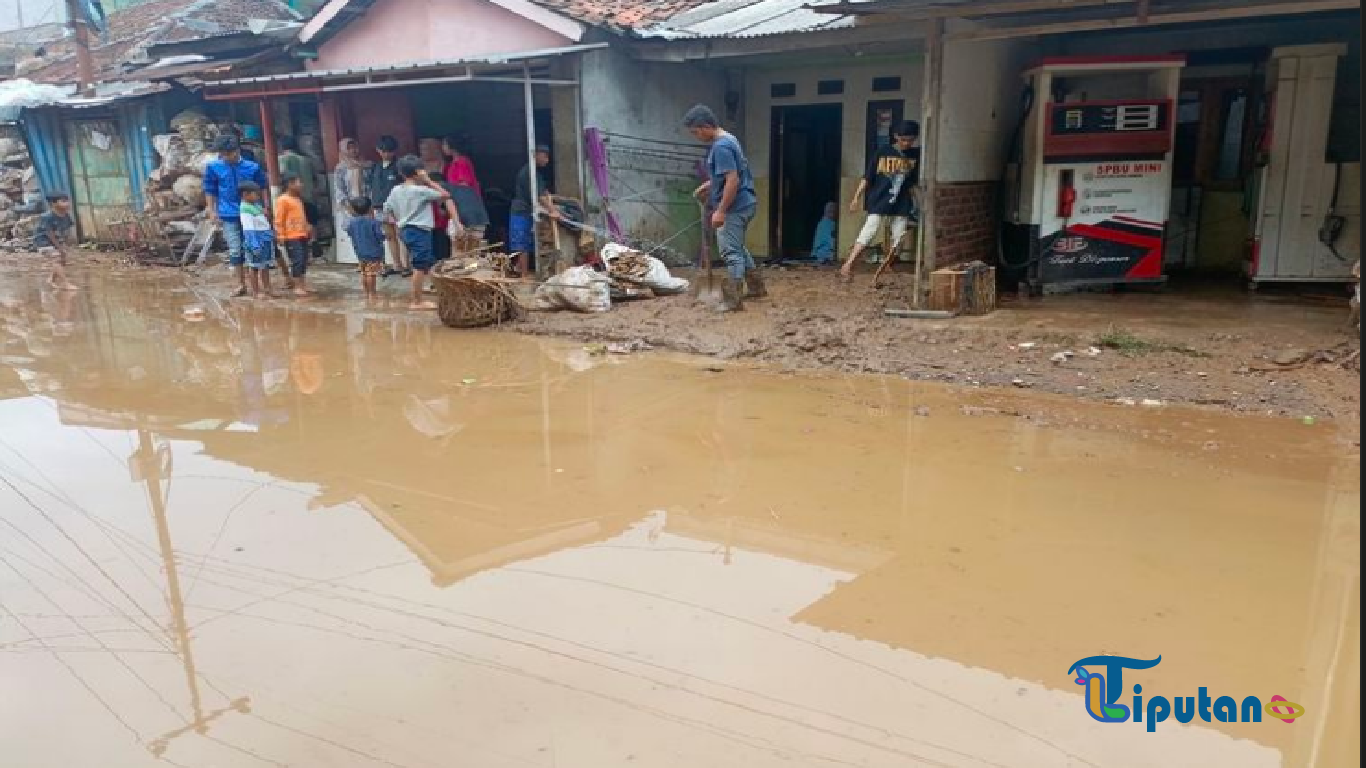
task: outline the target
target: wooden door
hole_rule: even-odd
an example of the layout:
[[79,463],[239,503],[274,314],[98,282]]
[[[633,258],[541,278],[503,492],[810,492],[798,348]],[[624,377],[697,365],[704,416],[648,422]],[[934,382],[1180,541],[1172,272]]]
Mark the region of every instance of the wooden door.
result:
[[72,200],[79,236],[85,240],[112,240],[120,238],[123,228],[116,223],[127,219],[133,211],[132,194],[123,142],[116,122],[111,119],[86,119],[67,122],[65,128],[68,159],[71,168]]

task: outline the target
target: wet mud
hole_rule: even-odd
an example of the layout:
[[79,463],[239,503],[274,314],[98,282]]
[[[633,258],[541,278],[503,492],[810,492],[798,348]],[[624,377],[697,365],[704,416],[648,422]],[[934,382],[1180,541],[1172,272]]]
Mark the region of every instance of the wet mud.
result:
[[[595,342],[644,342],[655,346],[730,359],[753,359],[788,369],[889,374],[972,387],[1022,388],[1104,401],[1153,400],[1247,413],[1338,419],[1347,425],[1360,420],[1359,340],[1347,328],[1347,300],[1313,300],[1208,292],[1185,295],[1128,294],[1050,297],[1036,302],[1011,302],[990,316],[942,321],[907,320],[885,317],[883,309],[906,307],[911,283],[906,275],[894,274],[875,289],[864,275],[852,286],[841,286],[831,272],[776,271],[767,279],[772,298],[747,303],[745,313],[719,316],[683,297],[618,305],[607,315],[534,314],[516,328],[521,331]],[[1111,349],[1106,339],[1136,342],[1138,348]]]
[[[0,284],[0,680],[0,736],[7,764],[27,768],[179,766],[662,766],[1347,766],[1359,763],[1359,456],[1338,424],[1178,407],[1128,407],[1012,388],[977,389],[884,376],[799,372],[657,352],[612,356],[578,343],[499,332],[451,332],[422,317],[326,313],[284,304],[212,304],[201,321],[182,314],[201,300],[173,275],[88,280],[80,294],[48,294],[26,273]],[[1295,723],[1163,722],[1155,726],[1093,721],[1069,666],[1100,654],[1163,660],[1153,669],[1125,674],[1149,696],[1282,696],[1307,710]]]

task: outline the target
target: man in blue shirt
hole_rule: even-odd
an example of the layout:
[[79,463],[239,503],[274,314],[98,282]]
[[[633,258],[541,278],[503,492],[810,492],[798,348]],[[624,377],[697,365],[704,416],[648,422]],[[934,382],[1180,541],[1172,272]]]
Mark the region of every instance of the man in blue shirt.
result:
[[223,134],[214,145],[220,157],[208,163],[203,178],[203,187],[206,199],[206,210],[209,220],[220,224],[229,252],[229,262],[234,269],[239,283],[239,289],[233,296],[248,296],[243,248],[243,232],[240,216],[241,199],[239,189],[242,182],[252,182],[262,189],[269,187],[266,175],[256,162],[243,158],[237,136]]
[[710,224],[716,231],[721,254],[727,266],[727,279],[723,286],[723,301],[719,309],[723,311],[743,310],[743,298],[764,298],[767,292],[754,260],[745,245],[746,232],[757,211],[757,201],[752,173],[738,139],[720,127],[717,117],[710,108],[699,104],[687,112],[683,123],[696,140],[710,145],[707,161],[708,179],[695,193],[700,200],[708,195],[712,212]]

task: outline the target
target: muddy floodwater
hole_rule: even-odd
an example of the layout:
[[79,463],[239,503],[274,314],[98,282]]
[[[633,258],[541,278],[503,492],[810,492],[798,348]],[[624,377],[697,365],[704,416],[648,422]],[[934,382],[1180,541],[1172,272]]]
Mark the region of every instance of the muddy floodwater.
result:
[[[182,314],[197,299],[176,276],[91,280],[78,295],[41,293],[31,273],[0,280],[0,764],[17,768],[253,768],[257,766],[451,768],[700,768],[974,766],[1347,766],[1359,763],[1359,457],[1332,423],[1085,403],[1020,392],[960,389],[875,376],[800,375],[653,353],[606,356],[573,344],[496,332],[456,332],[413,319],[295,309],[289,302],[213,305],[201,321]],[[1294,722],[1203,719],[1108,723],[1091,718],[1072,663],[1101,654],[1162,661],[1151,669],[1125,671],[1118,703],[1199,696],[1289,700],[1305,710]],[[1043,407],[1059,416],[1046,422],[1011,415]]]

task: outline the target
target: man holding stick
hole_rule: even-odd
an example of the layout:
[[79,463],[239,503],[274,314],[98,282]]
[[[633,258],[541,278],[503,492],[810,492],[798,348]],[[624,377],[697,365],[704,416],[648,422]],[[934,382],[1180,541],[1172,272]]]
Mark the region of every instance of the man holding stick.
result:
[[840,271],[842,282],[851,282],[853,265],[874,240],[881,235],[885,228],[890,227],[893,245],[884,258],[895,259],[909,228],[913,217],[918,208],[920,150],[919,146],[920,126],[916,121],[903,121],[894,128],[890,146],[880,148],[870,161],[866,174],[859,184],[850,205],[850,213],[857,213],[861,205],[867,216],[864,225]]

